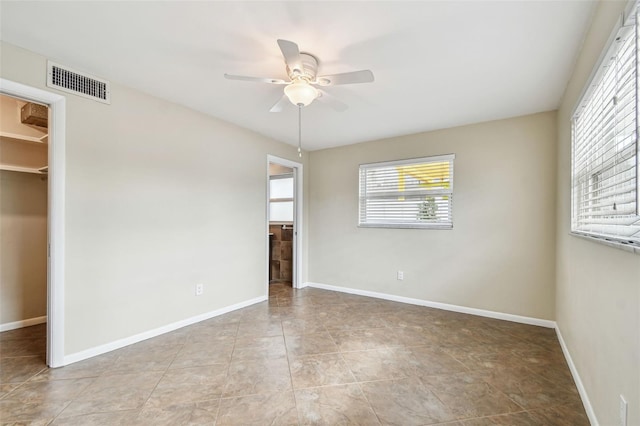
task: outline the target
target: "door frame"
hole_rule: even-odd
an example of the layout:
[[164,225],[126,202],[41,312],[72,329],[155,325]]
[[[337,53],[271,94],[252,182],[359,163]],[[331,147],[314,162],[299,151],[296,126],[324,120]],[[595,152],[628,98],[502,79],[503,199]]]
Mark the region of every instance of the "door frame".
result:
[[11,96],[47,105],[50,109],[48,160],[48,210],[47,217],[48,239],[47,292],[47,348],[46,361],[48,366],[53,368],[64,366],[64,301],[65,251],[65,136],[66,99],[64,96],[9,80],[0,77],[0,93]]
[[293,265],[292,288],[302,288],[303,254],[303,186],[303,164],[293,161],[272,155],[267,155],[266,170],[267,179],[266,202],[266,252],[266,277],[267,295],[268,297],[269,275],[269,240],[268,236],[269,232],[269,209],[270,195],[269,172],[269,164],[273,163],[288,167],[293,169],[294,187],[294,220],[293,243]]

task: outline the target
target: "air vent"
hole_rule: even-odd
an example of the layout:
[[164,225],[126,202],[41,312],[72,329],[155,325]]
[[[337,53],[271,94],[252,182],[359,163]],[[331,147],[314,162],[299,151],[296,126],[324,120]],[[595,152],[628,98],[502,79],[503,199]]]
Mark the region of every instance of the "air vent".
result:
[[63,91],[98,101],[103,103],[110,104],[110,82],[72,69],[68,67],[64,66],[48,61],[47,64],[47,86]]

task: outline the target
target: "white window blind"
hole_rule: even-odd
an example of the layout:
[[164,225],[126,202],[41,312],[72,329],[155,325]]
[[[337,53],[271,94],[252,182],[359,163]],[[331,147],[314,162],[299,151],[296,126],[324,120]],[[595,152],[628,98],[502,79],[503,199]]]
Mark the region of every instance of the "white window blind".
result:
[[359,204],[359,225],[365,227],[430,228],[452,228],[453,169],[454,155],[445,155],[441,156],[421,158],[360,165]]
[[572,232],[640,246],[640,217],[638,213],[638,110],[637,106],[638,80],[637,54],[638,46],[638,33],[634,15],[633,23],[622,28],[619,32],[580,102],[572,121]]

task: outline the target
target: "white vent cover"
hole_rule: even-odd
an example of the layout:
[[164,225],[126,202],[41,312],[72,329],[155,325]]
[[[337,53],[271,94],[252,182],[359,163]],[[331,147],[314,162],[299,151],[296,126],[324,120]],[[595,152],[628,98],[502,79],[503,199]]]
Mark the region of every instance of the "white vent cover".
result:
[[103,103],[110,104],[110,83],[107,81],[49,61],[47,63],[47,86],[63,91],[98,101]]

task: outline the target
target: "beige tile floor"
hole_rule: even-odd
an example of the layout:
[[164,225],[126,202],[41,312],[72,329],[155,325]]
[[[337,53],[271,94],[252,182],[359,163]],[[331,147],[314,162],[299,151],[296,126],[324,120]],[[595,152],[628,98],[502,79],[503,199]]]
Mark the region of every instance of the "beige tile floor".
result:
[[45,331],[44,325],[0,333],[0,424],[42,425],[306,425],[310,424],[405,425],[443,424],[461,426],[508,425],[589,425],[587,418],[553,330],[369,298],[314,289],[295,290],[281,284],[271,286],[269,301],[208,320],[104,355],[57,369],[49,369],[44,365]]

